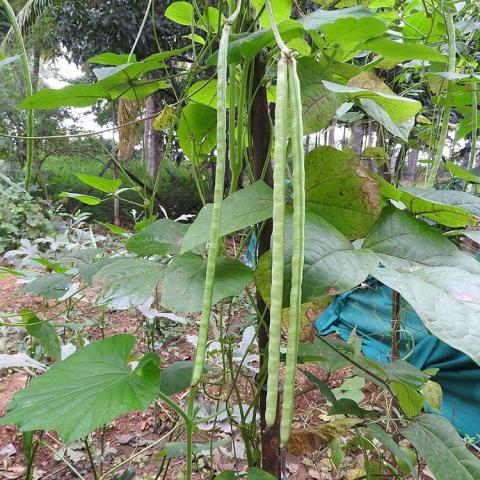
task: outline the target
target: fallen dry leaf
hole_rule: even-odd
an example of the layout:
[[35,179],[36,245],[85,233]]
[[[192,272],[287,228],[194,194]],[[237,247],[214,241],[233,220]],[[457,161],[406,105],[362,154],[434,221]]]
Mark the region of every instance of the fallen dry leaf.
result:
[[316,451],[323,447],[327,446],[334,438],[344,435],[354,426],[363,421],[357,418],[340,418],[311,429],[298,429],[292,431],[288,444],[288,449],[289,453],[298,456]]

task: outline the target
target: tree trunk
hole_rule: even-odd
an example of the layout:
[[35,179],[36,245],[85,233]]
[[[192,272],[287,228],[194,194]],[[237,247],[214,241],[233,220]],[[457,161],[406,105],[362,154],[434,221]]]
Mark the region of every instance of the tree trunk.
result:
[[[144,135],[146,154],[148,172],[153,182],[155,181],[158,169],[160,165],[163,154],[163,148],[161,132],[156,132],[153,128],[153,124],[154,118],[150,118],[145,121],[145,128]],[[157,103],[154,95],[148,96],[145,101],[145,113],[147,117],[153,116],[157,110]]]
[[[118,197],[113,198],[113,210],[114,224],[118,226],[120,225],[120,201]],[[112,105],[112,119],[114,125],[118,125],[118,102],[114,101]],[[118,168],[115,162],[112,162],[112,178],[114,179],[118,178]],[[112,147],[112,155],[116,154],[114,145]],[[113,145],[116,143],[114,142],[111,144]]]
[[368,122],[367,135],[367,147],[372,147],[373,145],[373,124],[372,120],[369,120]]
[[[114,212],[114,223],[116,226],[120,226],[120,201],[118,197],[115,197],[113,202]],[[112,177],[113,179],[117,179],[119,175],[118,174],[118,168],[117,164],[113,161],[112,170]]]
[[361,124],[355,123],[352,129],[352,150],[356,153],[360,155],[362,153],[363,139],[363,128]]
[[418,159],[419,155],[419,151],[414,149],[413,149],[409,151],[408,156],[407,168],[405,176],[405,180],[410,182],[414,181],[415,177]]
[[[266,90],[262,83],[265,72],[265,60],[261,54],[255,58],[253,73],[253,80],[252,91],[256,92],[251,109],[251,126],[254,176],[260,180],[268,154],[270,137],[268,107]],[[262,457],[262,468],[279,479],[281,470],[280,459],[279,415],[273,427],[267,428],[265,420],[266,398],[266,387],[260,391],[260,410]],[[268,339],[269,311],[261,296],[257,292],[257,303],[258,311],[264,314],[263,321],[259,326],[258,342],[259,348],[261,367],[265,360],[264,356],[268,345]],[[269,250],[272,230],[272,221],[268,220],[258,240],[258,253],[259,257]],[[271,165],[267,166],[264,182],[273,187],[273,181]]]
[[335,147],[335,139],[336,127],[337,123],[336,119],[333,119],[329,128],[328,141],[328,145],[332,147]]
[[471,139],[471,135],[467,136],[465,140],[465,144],[462,161],[462,168],[467,169],[468,169],[469,160],[470,156],[472,142]]

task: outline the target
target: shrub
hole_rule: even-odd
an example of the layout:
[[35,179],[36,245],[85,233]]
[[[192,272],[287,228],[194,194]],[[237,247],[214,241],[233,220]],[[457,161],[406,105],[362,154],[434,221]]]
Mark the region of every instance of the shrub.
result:
[[22,183],[15,183],[6,176],[0,173],[0,254],[6,250],[18,246],[19,240],[23,238],[33,240],[50,232],[52,228],[50,222],[45,214],[46,208],[46,203],[33,198],[25,189]]

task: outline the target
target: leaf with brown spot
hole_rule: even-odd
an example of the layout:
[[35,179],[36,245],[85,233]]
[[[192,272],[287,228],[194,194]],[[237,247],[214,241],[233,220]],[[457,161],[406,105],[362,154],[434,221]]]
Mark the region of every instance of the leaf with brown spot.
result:
[[377,180],[362,166],[359,157],[352,152],[341,151],[331,147],[323,146],[312,150],[305,158],[306,188],[306,200],[308,208],[324,218],[346,236],[351,239],[361,238],[366,235],[380,214],[381,206],[380,186]]

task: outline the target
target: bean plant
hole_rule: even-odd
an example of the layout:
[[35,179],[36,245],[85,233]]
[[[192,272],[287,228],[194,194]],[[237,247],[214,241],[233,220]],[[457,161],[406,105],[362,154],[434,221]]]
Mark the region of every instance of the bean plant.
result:
[[[22,311],[20,320],[5,316],[0,325],[11,331],[26,331],[45,373],[32,375],[27,387],[15,394],[0,424],[16,424],[22,433],[29,480],[39,445],[49,449],[48,431],[55,431],[65,444],[83,440],[95,479],[131,478],[130,463],[144,451],[156,451],[159,465],[155,478],[166,478],[171,459],[184,458],[183,478],[287,478],[286,454],[328,454],[339,473],[347,452],[361,452],[364,468],[357,478],[421,478],[425,463],[436,479],[480,479],[480,462],[441,412],[441,390],[432,371],[420,371],[401,357],[395,345],[403,341],[400,296],[416,311],[429,333],[479,363],[480,263],[460,246],[466,237],[478,242],[475,230],[480,218],[479,178],[474,171],[478,122],[478,4],[449,1],[292,2],[288,0],[236,0],[209,2],[170,1],[164,17],[185,29],[184,45],[137,60],[134,51],[156,2],[150,1],[131,52],[100,52],[88,61],[97,81],[28,93],[19,107],[28,112],[71,106],[86,107],[102,102],[134,102],[135,118],[111,128],[115,131],[150,120],[164,134],[163,163],[173,160],[177,149],[189,164],[204,205],[196,218],[171,219],[158,202],[161,165],[150,187],[133,177],[115,152],[108,155],[127,181],[78,173],[77,180],[92,188],[92,195],[66,191],[61,195],[92,209],[100,203],[122,201],[135,208],[134,225],[104,225],[117,238],[114,251],[97,243],[90,227],[91,243],[40,262],[45,271],[4,270],[23,279],[23,292],[44,297],[46,309]],[[362,355],[362,338],[354,331],[347,342],[318,335],[305,341],[311,321],[305,311],[314,306],[326,306],[339,294],[367,287],[373,277],[392,289],[392,353],[387,366]],[[152,406],[169,416],[170,430],[142,450],[104,470],[93,460],[92,445],[103,440],[106,426],[130,410],[146,410]],[[225,417],[245,446],[246,469],[202,471],[197,460],[207,450],[210,460],[223,444],[212,434]],[[91,299],[90,287],[99,294],[93,301],[103,314],[95,323],[102,339],[88,343],[79,340],[75,353],[62,360],[67,327],[78,302]],[[295,425],[300,379],[318,392],[330,419],[317,427],[336,432],[325,441],[315,444],[315,431]],[[162,346],[161,325],[165,319],[189,326],[196,349],[190,359],[162,366],[158,351]],[[329,384],[330,372],[348,366],[355,380],[378,389],[381,405],[376,409]],[[138,309],[146,320],[144,333],[106,335],[108,310]],[[369,127],[377,144],[357,149],[320,139],[341,126],[344,130]],[[455,122],[455,144],[471,138],[472,152],[465,166],[443,156]],[[422,151],[424,161],[413,178],[402,177],[407,151]],[[202,188],[198,172],[209,161],[215,168],[212,204]],[[157,92],[167,92],[161,110],[146,116],[143,101]],[[147,338],[148,351],[129,365],[136,340]],[[39,142],[31,124],[23,136],[0,132],[4,136]],[[196,437],[205,425],[212,425],[209,441],[197,443]],[[245,328],[240,333],[234,324],[235,311],[242,311]],[[60,136],[56,140],[105,134],[101,131]],[[62,459],[76,477],[85,478],[72,462]],[[31,179],[31,161],[26,162],[26,185]],[[126,190],[138,196],[136,201],[122,196]],[[326,381],[312,371],[327,370]],[[5,0],[15,32],[19,33]]]

